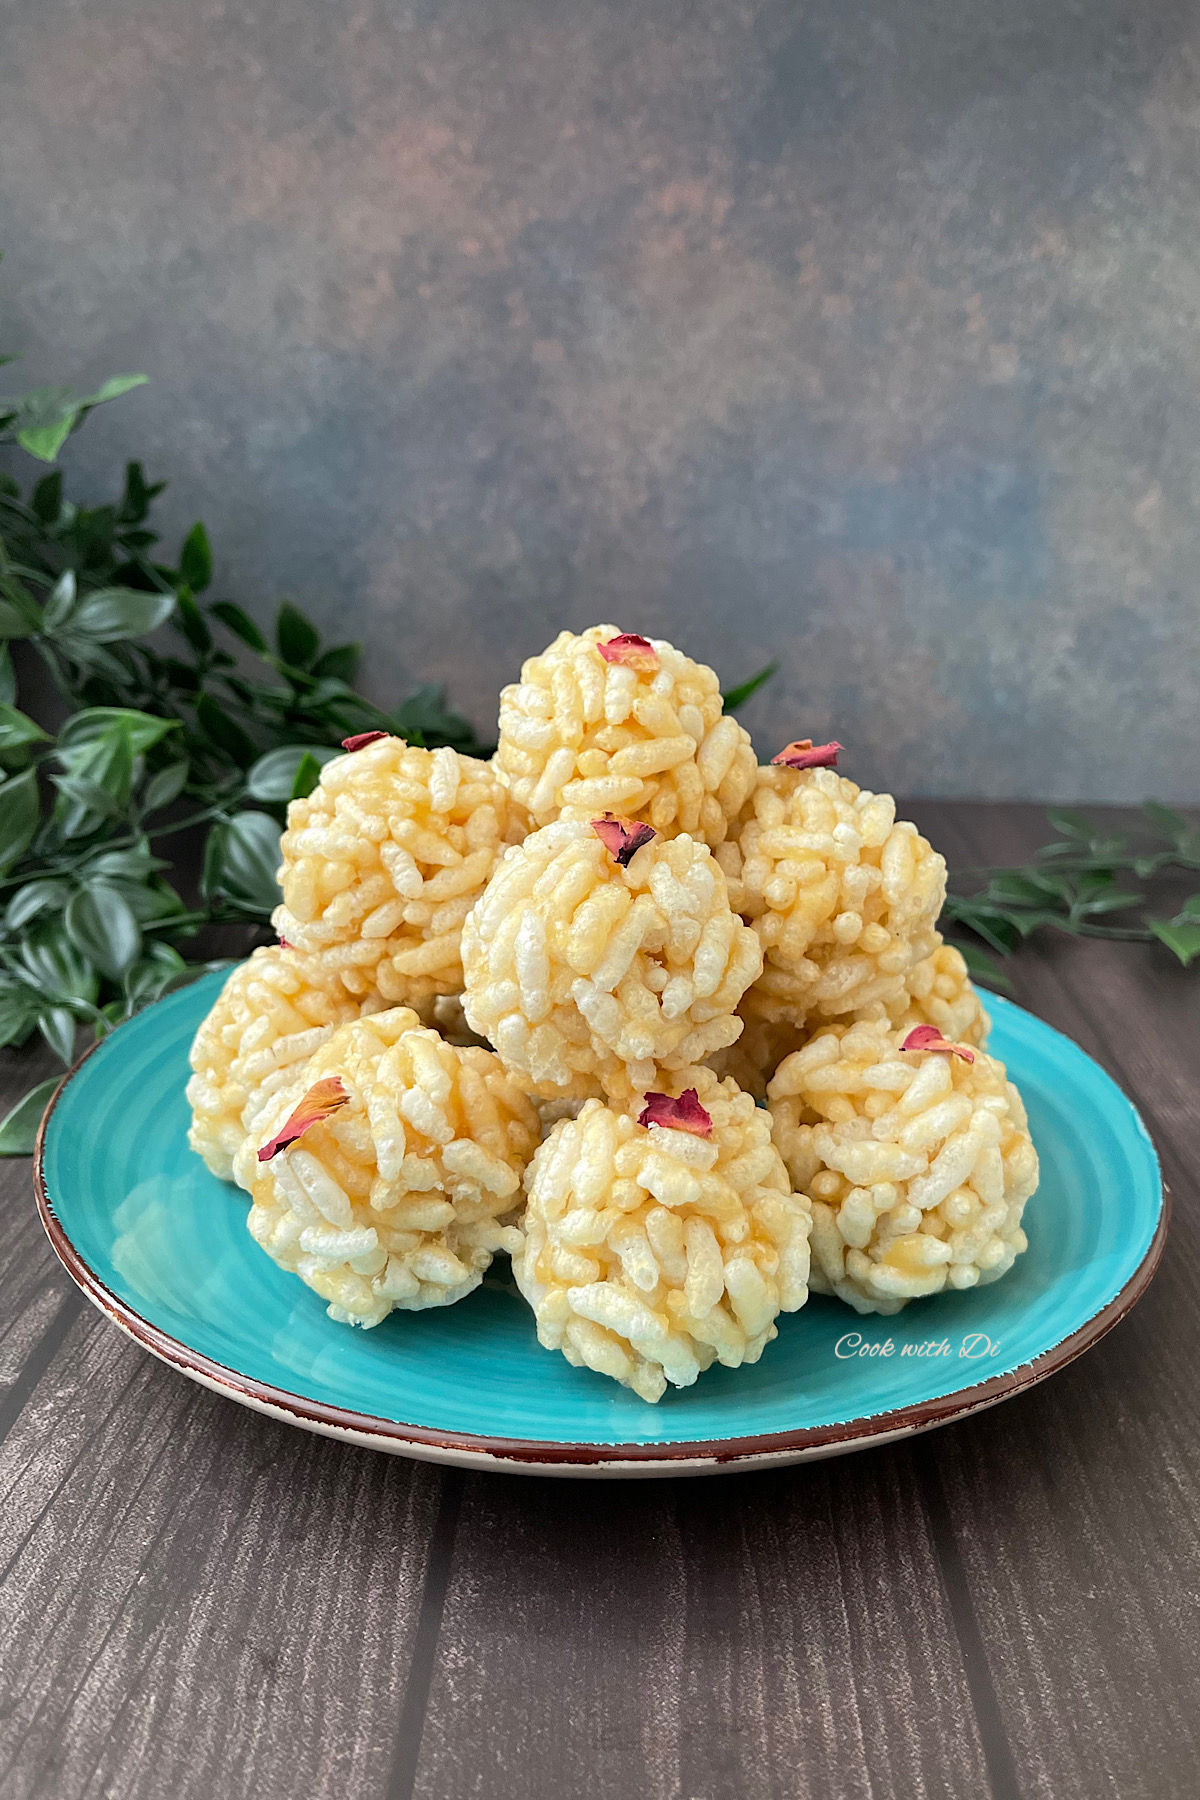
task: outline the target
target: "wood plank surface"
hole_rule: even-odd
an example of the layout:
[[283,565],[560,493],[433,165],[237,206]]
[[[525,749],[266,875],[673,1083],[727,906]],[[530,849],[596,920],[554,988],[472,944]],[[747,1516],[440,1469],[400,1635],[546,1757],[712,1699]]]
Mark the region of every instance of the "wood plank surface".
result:
[[[335,1445],[246,1413],[152,1362],[74,1296],[33,1220],[28,1163],[0,1166],[0,1800],[342,1800],[558,1800],[569,1792],[605,1800],[922,1800],[926,1796],[1189,1798],[1196,1792],[1200,1674],[1200,1445],[1193,1389],[1200,1361],[1197,1067],[1200,985],[1153,948],[1046,939],[1011,964],[1022,1002],[1079,1041],[1136,1099],[1160,1147],[1176,1208],[1161,1276],[1132,1317],[1080,1362],[1029,1394],[963,1424],[877,1451],[766,1475],[646,1484],[581,1484],[450,1473]],[[924,803],[912,813],[956,865],[1017,860],[1043,833],[1038,809]],[[29,1051],[0,1065],[0,1107],[51,1069]]]

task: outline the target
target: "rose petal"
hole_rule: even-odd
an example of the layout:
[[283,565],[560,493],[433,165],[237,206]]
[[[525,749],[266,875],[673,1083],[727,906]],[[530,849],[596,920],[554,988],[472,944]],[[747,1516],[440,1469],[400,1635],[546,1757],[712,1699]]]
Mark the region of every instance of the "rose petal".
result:
[[646,638],[637,634],[622,634],[596,646],[605,662],[641,669],[657,666],[658,658],[653,646]]
[[772,764],[797,769],[824,767],[836,768],[838,753],[845,747],[836,741],[814,747],[811,739],[795,740],[770,760]]
[[670,1129],[681,1130],[703,1138],[711,1137],[713,1123],[710,1115],[699,1102],[696,1088],[686,1089],[677,1099],[659,1092],[646,1092],[644,1106],[636,1122],[643,1127],[656,1125]]
[[339,1078],[335,1076],[318,1080],[308,1091],[276,1135],[257,1152],[259,1163],[265,1163],[295,1142],[312,1126],[327,1118],[347,1103],[350,1097]]
[[622,819],[606,812],[602,817],[591,821],[592,829],[620,867],[627,867],[635,852],[656,836],[655,829],[645,822]]
[[348,753],[355,753],[388,736],[387,732],[380,730],[373,730],[350,736],[342,741],[342,748]]
[[974,1051],[963,1045],[952,1043],[945,1038],[935,1025],[924,1024],[913,1028],[909,1033],[900,1047],[902,1051],[923,1052],[927,1051],[942,1052],[957,1056],[970,1064],[976,1059]]

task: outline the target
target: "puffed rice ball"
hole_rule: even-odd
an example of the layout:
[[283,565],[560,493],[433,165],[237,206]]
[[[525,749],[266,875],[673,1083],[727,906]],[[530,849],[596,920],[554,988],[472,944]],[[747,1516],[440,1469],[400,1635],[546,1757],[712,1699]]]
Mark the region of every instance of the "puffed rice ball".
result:
[[724,877],[710,850],[686,834],[667,840],[655,834],[622,867],[587,821],[563,818],[508,851],[463,929],[464,1005],[468,1022],[493,1044],[508,1068],[535,1092],[550,1097],[628,1096],[653,1084],[656,1069],[685,1067],[733,1041],[742,1027],[734,1008],[762,965],[757,937],[729,908]]
[[896,1031],[881,1023],[826,1026],[781,1064],[768,1090],[774,1135],[796,1189],[812,1198],[813,1292],[836,1294],[860,1312],[892,1313],[915,1297],[992,1282],[1004,1274],[1028,1243],[1021,1226],[1022,1210],[1038,1183],[1038,1163],[1020,1096],[999,1061],[976,1049],[972,1063],[944,1051],[902,1052],[907,1029]]
[[731,1080],[721,1081],[706,1068],[678,1072],[665,1082],[673,1097],[692,1087],[712,1122],[711,1139],[652,1123],[645,1129],[629,1116],[590,1099],[574,1121],[559,1122],[536,1154],[526,1175],[527,1207],[521,1226],[522,1247],[513,1254],[513,1275],[534,1312],[541,1345],[631,1387],[644,1401],[657,1402],[668,1384],[687,1387],[716,1359],[729,1368],[756,1361],[776,1332],[776,1314],[799,1309],[807,1299],[809,1213],[807,1200],[793,1194],[783,1163],[771,1142],[769,1117]]
[[[357,1020],[336,1032],[308,1063],[302,1076],[259,1114],[254,1133],[235,1157],[235,1177],[253,1198],[248,1223],[252,1236],[280,1266],[295,1273],[328,1303],[329,1317],[340,1322],[374,1327],[394,1309],[413,1311],[455,1303],[479,1285],[496,1249],[520,1247],[509,1218],[521,1204],[520,1178],[540,1135],[536,1113],[491,1052],[448,1045],[409,1009],[398,1008]],[[318,1082],[331,1076],[340,1079],[349,1101],[265,1163],[257,1157]]]
[[[258,949],[231,973],[193,1041],[189,1058],[193,1072],[185,1090],[193,1112],[188,1141],[219,1179],[233,1180],[233,1159],[253,1125],[258,1111],[281,1086],[292,1084],[300,1066],[330,1038],[337,1027],[359,1016],[364,1004],[352,997],[323,959],[276,945]],[[378,1008],[383,1002],[367,999],[367,1009]]]
[[291,802],[281,845],[283,903],[272,919],[280,936],[298,948],[320,954],[350,992],[361,997],[376,990],[386,1002],[410,1005],[429,1018],[434,996],[461,992],[463,982],[459,942],[463,919],[483,890],[503,847],[523,837],[529,820],[488,765],[447,747],[431,750],[408,746],[401,738],[386,736],[326,764],[311,796]]
[[[545,652],[524,662],[521,681],[502,690],[496,762],[517,799],[528,808],[538,826],[554,821],[565,808],[590,815],[605,811],[648,820],[662,834],[685,832],[714,846],[722,840],[754,784],[756,761],[748,735],[732,716],[725,715],[717,675],[662,640],[636,639],[625,661],[606,661],[598,646],[630,641],[614,627],[601,624],[578,636],[564,630]],[[646,643],[650,654],[635,650]]]
[[764,971],[748,996],[744,1010],[771,1021],[800,1025],[903,1001],[905,974],[936,949],[935,925],[945,896],[946,864],[910,823],[896,820],[892,796],[866,792],[828,767],[804,770],[770,767],[758,770],[758,782],[737,835],[720,847],[718,857],[728,877],[731,905],[754,925],[764,950]]

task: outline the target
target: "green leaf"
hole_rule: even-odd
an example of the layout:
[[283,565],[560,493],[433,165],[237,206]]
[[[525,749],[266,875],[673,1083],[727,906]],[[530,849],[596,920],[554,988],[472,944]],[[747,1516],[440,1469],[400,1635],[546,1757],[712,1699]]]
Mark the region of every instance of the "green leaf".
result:
[[[108,819],[120,819],[124,810],[124,800],[98,781],[70,775],[60,775],[53,778],[59,795],[54,814],[56,827],[65,841],[92,834]],[[105,771],[110,781],[121,783],[128,789],[132,778],[131,758],[126,772],[119,765],[124,752],[118,748],[117,756]]]
[[1196,919],[1200,919],[1200,893],[1188,897],[1176,918],[1175,923],[1184,923]]
[[260,655],[267,655],[269,647],[261,631],[241,608],[229,601],[217,601],[211,607],[211,612],[237,637]]
[[173,593],[149,593],[127,588],[109,587],[90,592],[79,599],[70,615],[70,630],[96,643],[119,642],[143,636],[164,623],[175,609],[176,598]]
[[31,497],[31,509],[43,524],[49,526],[55,524],[59,518],[62,507],[62,470],[55,470],[36,482]]
[[145,753],[171,732],[180,729],[179,721],[166,719],[131,708],[111,707],[91,707],[73,714],[58,733],[58,752],[75,749],[117,736],[124,737],[134,755]]
[[142,465],[137,460],[126,463],[124,492],[119,515],[122,524],[138,525],[146,518],[152,498],[166,485],[161,483],[153,487],[147,485]]
[[0,702],[0,755],[23,751],[31,744],[51,741],[48,735],[30,718],[11,705]]
[[143,840],[140,844],[114,851],[105,851],[89,859],[79,872],[83,879],[142,880],[170,865],[154,855],[147,841]]
[[0,1156],[28,1156],[33,1154],[42,1117],[51,1097],[59,1085],[59,1077],[52,1077],[32,1088],[0,1122]]
[[1002,991],[1012,992],[1014,983],[994,959],[975,945],[963,940],[954,939],[953,945],[963,957],[972,980]]
[[778,660],[772,660],[755,674],[723,695],[723,705],[725,713],[734,713],[775,676],[780,666]]
[[307,752],[298,767],[294,779],[290,798],[294,800],[307,798],[319,783],[322,765],[315,754]]
[[355,642],[330,648],[313,663],[311,674],[319,678],[336,680],[349,686],[354,682],[363,647]]
[[241,768],[248,768],[255,760],[258,753],[255,745],[245,731],[223,709],[211,695],[202,693],[196,705],[197,720],[211,742]]
[[207,624],[188,587],[184,584],[176,592],[177,614],[176,624],[193,649],[202,654],[212,649],[212,636]]
[[1156,801],[1148,801],[1143,804],[1142,810],[1165,838],[1172,843],[1190,829],[1188,821],[1176,810]]
[[16,701],[16,681],[10,653],[6,643],[0,643],[0,702],[11,704]]
[[126,393],[148,382],[149,377],[142,373],[115,376],[107,379],[96,392],[77,403],[82,413],[96,406],[122,396]]
[[290,602],[281,603],[277,617],[276,632],[279,653],[283,661],[299,669],[308,669],[318,654],[320,647],[320,637],[315,628],[303,613]]
[[185,539],[181,550],[179,571],[182,581],[195,593],[201,592],[211,584],[213,571],[212,553],[205,526],[201,521],[196,521]]
[[119,980],[137,959],[141,949],[141,931],[132,909],[118,889],[103,881],[95,881],[74,894],[66,909],[64,920],[69,937],[77,950],[112,980]]
[[0,989],[0,1045],[22,1044],[35,1026],[40,1006],[40,999],[28,986],[10,981]]
[[1188,967],[1194,959],[1200,955],[1200,919],[1167,921],[1151,919],[1149,925],[1156,938],[1168,947],[1184,967]]
[[[425,684],[417,689],[404,701],[391,722],[396,732],[410,743],[420,743],[430,747],[449,745],[465,754],[486,757],[492,752],[480,743],[469,721],[446,707],[443,686],[435,684]],[[390,721],[359,701],[360,710],[368,716],[365,724],[356,725],[356,731],[377,725],[386,728]]]
[[30,770],[0,784],[0,870],[9,868],[28,848],[39,823],[40,804],[36,773]]
[[66,882],[49,877],[25,882],[12,897],[5,912],[5,924],[8,930],[15,931],[23,927],[40,913],[52,909],[59,910],[65,905],[71,890]]
[[1141,904],[1145,900],[1145,895],[1126,892],[1125,890],[1100,894],[1079,902],[1074,909],[1080,916],[1089,916],[1119,911]]
[[306,761],[314,766],[316,773],[305,793],[310,792],[319,777],[320,767],[341,753],[327,746],[281,746],[257,759],[248,772],[247,791],[251,798],[266,802],[285,802],[296,796],[296,781]]
[[76,1020],[70,1009],[63,1006],[51,1006],[42,1008],[37,1021],[38,1029],[48,1045],[64,1064],[70,1066],[74,1059]]
[[223,825],[221,836],[218,887],[232,900],[254,912],[268,915],[280,903],[281,895],[275,875],[280,859],[279,845],[280,827],[268,815],[255,811],[243,811]]
[[187,761],[178,761],[155,773],[147,782],[142,798],[142,805],[147,813],[163,809],[174,801],[186,786],[189,774],[189,765]]
[[42,995],[55,1000],[74,1000],[94,1005],[99,985],[96,971],[89,961],[81,956],[68,936],[62,918],[46,919],[32,929],[17,946],[14,955],[18,973]]
[[42,617],[42,628],[48,633],[58,630],[70,617],[77,599],[77,583],[74,571],[67,568],[57,580],[46,601]]

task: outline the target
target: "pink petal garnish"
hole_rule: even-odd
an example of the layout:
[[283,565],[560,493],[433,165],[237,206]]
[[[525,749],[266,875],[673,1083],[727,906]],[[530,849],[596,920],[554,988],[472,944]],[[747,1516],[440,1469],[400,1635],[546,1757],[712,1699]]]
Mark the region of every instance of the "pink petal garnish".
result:
[[838,753],[845,747],[836,741],[814,747],[811,739],[795,740],[770,760],[774,764],[796,769],[823,767],[836,768]]
[[591,821],[592,829],[619,866],[626,868],[635,853],[656,836],[654,828],[644,822],[621,819],[610,813],[605,813],[602,817]]
[[711,1138],[713,1123],[710,1115],[700,1103],[696,1089],[688,1088],[676,1099],[659,1092],[648,1092],[645,1096],[645,1105],[636,1122],[643,1127],[656,1125],[670,1129],[681,1130],[703,1138]]
[[348,753],[354,753],[388,736],[387,732],[380,730],[373,730],[350,736],[342,741],[342,748]]
[[599,643],[596,648],[607,663],[620,664],[636,669],[642,669],[657,665],[657,654],[649,640],[639,634],[621,634],[604,643]]
[[324,1120],[347,1103],[350,1097],[339,1078],[335,1076],[319,1080],[311,1087],[276,1135],[257,1152],[258,1162],[265,1163],[297,1141],[310,1127]]
[[909,1033],[900,1047],[902,1051],[923,1052],[927,1051],[942,1052],[957,1056],[971,1064],[975,1059],[974,1051],[963,1045],[947,1041],[935,1025],[924,1024],[913,1028]]

